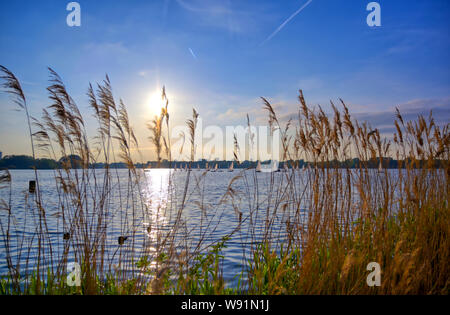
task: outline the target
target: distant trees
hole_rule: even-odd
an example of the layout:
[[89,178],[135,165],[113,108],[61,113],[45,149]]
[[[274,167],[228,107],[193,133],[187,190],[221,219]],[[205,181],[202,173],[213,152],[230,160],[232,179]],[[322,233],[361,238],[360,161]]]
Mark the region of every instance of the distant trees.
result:
[[[64,157],[57,161],[50,159],[43,158],[34,160],[32,157],[23,155],[11,155],[0,159],[0,169],[32,169],[35,167],[38,169],[55,169],[64,167],[75,168],[83,168],[82,160],[79,156],[75,155]],[[342,168],[349,168],[353,169],[362,167],[362,166],[375,169],[379,167],[380,163],[380,159],[371,159],[367,161],[362,161],[356,158],[343,161],[339,161],[335,160],[327,162],[318,162],[317,167]],[[217,164],[218,168],[225,169],[229,168],[232,161],[210,161],[204,160],[192,162],[180,161],[169,162],[168,160],[163,160],[159,163],[161,168],[169,168],[175,166],[178,168],[183,168],[187,165],[195,169],[198,167],[204,169],[206,166],[213,167]],[[398,161],[391,158],[382,158],[382,167],[388,169],[403,168],[407,161]],[[283,168],[285,162],[290,167],[297,167],[301,168],[309,165],[312,167],[314,165],[303,160],[295,161],[291,160],[289,161],[280,163],[280,167]],[[255,168],[258,163],[254,161],[244,161],[233,165],[237,169]],[[150,167],[153,168],[158,168],[158,162],[149,161],[144,164],[140,163],[134,164],[138,168]],[[127,167],[126,163],[119,162],[109,164],[109,168],[115,168],[119,169]],[[106,167],[106,163],[94,163],[88,166],[91,168],[101,169]],[[426,167],[426,163],[419,160],[415,167]],[[435,160],[435,167],[439,168],[443,166],[440,160]],[[262,161],[263,164],[267,164],[271,161]]]
[[66,157],[63,157],[58,161],[59,165],[63,166],[68,168],[77,169],[82,167],[82,159],[77,155],[70,155]]
[[15,169],[33,169],[34,167],[38,169],[54,169],[59,167],[58,163],[54,160],[45,158],[39,159],[34,160],[32,157],[23,155],[13,155],[11,156],[6,156],[0,160],[0,168]]

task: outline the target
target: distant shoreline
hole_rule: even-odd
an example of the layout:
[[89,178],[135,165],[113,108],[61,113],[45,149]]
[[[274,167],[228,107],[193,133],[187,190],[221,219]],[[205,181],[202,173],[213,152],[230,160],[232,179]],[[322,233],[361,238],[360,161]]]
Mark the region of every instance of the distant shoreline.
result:
[[[77,156],[70,156],[66,158],[62,158],[58,161],[51,159],[33,159],[32,157],[24,155],[13,155],[9,156],[4,156],[0,161],[0,169],[17,170],[51,170],[62,169],[69,163],[77,167],[70,167],[76,170],[80,168],[81,158]],[[233,162],[235,169],[247,169],[256,168],[258,162],[252,161],[245,161],[238,163],[235,161],[212,161],[202,160],[193,162],[183,161],[171,161],[164,160],[159,163],[155,161],[149,161],[146,163],[138,163],[133,165],[138,169],[200,169],[215,168],[217,164],[217,169],[228,169]],[[380,165],[379,159],[374,159],[367,161],[362,161],[356,158],[344,161],[334,161],[322,162],[316,163],[318,167],[346,169],[357,169],[361,167],[372,169],[378,169]],[[280,169],[284,168],[286,162],[289,169],[296,168],[313,167],[314,163],[301,160],[292,160],[285,162],[279,162]],[[382,158],[382,169],[394,169],[403,168],[405,162],[392,159],[393,158]],[[119,162],[109,164],[109,169],[128,169],[127,164]],[[104,163],[91,163],[88,168],[97,169],[105,169],[107,165]],[[443,162],[437,159],[435,167],[439,168],[443,167]],[[422,165],[426,165],[426,162],[418,161],[417,168],[421,168]],[[262,161],[262,165],[269,164],[272,161]]]

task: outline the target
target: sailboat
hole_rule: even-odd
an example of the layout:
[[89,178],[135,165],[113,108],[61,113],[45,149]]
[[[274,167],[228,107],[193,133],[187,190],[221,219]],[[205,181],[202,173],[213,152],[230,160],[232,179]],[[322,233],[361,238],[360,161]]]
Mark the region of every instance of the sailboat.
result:
[[261,163],[259,160],[256,168],[256,172],[262,172],[262,168]]
[[378,170],[379,174],[380,173],[384,172],[381,160],[380,162]]
[[209,169],[209,165],[207,161],[206,164],[205,168],[207,172],[211,171]]
[[232,162],[230,166],[228,171],[231,172],[235,171],[234,170],[234,163]]
[[174,168],[175,173],[177,170],[177,165],[175,163]]
[[218,172],[218,164],[216,164],[214,169],[213,172]]
[[[272,163],[272,167],[271,171],[274,172],[281,172],[280,168],[279,167],[279,162],[277,161],[273,161]],[[285,165],[285,171],[286,169],[286,163]]]

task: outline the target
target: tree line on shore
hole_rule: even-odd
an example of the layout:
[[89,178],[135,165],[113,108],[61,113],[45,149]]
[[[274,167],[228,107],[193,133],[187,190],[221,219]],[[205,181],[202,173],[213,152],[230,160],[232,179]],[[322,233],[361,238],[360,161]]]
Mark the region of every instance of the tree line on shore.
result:
[[[48,170],[62,168],[63,163],[69,163],[74,168],[81,168],[81,157],[74,155],[64,157],[57,161],[52,159],[44,158],[33,159],[33,157],[24,155],[9,155],[0,159],[0,169],[8,169],[12,170],[17,169],[25,170],[34,168],[44,170]],[[231,161],[218,161],[220,160],[208,161],[204,159],[194,162],[162,160],[159,167],[157,161],[149,161],[146,163],[139,163],[135,164],[136,168],[176,168],[181,169],[186,168],[199,169],[213,168],[217,165],[218,169],[226,169],[230,167],[231,163],[234,163],[234,168],[244,169],[255,168],[258,162],[252,161],[235,162]],[[369,168],[380,168],[380,159],[373,159],[366,161],[362,161],[357,158],[344,161],[335,160],[324,163],[317,163],[317,167],[342,168],[358,168],[365,165]],[[405,161],[397,160],[390,158],[383,158],[381,162],[383,168],[388,169],[396,169],[405,164]],[[314,163],[301,160],[295,161],[292,160],[284,162],[280,162],[280,168],[284,168],[285,162],[289,168],[295,167],[302,168],[315,165]],[[110,168],[127,168],[127,164],[120,162],[108,164]],[[105,163],[92,163],[89,165],[93,168],[101,169],[107,166]],[[441,161],[437,160],[435,167],[442,167]],[[271,161],[262,161],[262,164],[269,164]]]

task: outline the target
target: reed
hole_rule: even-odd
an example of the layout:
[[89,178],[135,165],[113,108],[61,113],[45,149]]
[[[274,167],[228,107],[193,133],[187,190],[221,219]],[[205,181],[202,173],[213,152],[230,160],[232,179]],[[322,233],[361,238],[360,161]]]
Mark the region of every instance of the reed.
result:
[[[301,90],[299,96],[298,118],[283,125],[269,100],[262,99],[272,130],[280,130],[283,161],[307,160],[309,167],[301,171],[293,161],[286,172],[262,177],[252,169],[242,170],[230,182],[217,205],[205,203],[206,172],[197,175],[187,171],[183,183],[175,183],[172,175],[167,183],[168,203],[154,204],[145,196],[151,186],[143,170],[136,168],[131,153],[140,149],[123,101],[116,102],[109,77],[95,86],[89,85],[87,95],[98,128],[94,141],[88,137],[85,120],[58,74],[50,68],[49,103],[39,120],[29,116],[24,93],[17,78],[6,67],[1,67],[3,86],[26,116],[33,151],[55,159],[63,157],[62,169],[53,170],[58,211],[48,210],[39,183],[39,172],[35,171],[37,190],[36,195],[12,196],[11,175],[6,169],[0,173],[0,187],[9,197],[0,202],[1,238],[9,272],[0,282],[0,294],[332,294],[449,294],[450,214],[448,204],[449,152],[449,125],[437,126],[430,112],[429,117],[419,116],[416,121],[405,121],[398,109],[394,124],[396,131],[391,139],[383,137],[379,130],[353,119],[345,103],[340,99],[340,109],[332,103],[333,115],[328,115],[319,107],[309,108]],[[165,103],[160,114],[149,123],[150,139],[159,163],[163,157],[172,160],[168,97],[164,87],[161,98]],[[231,239],[250,245],[243,248],[244,267],[237,275],[238,283],[230,287],[223,278],[223,251]],[[378,262],[383,270],[381,287],[368,287],[366,266],[371,262]],[[223,217],[231,209],[235,210],[236,224],[224,238],[213,237]],[[82,284],[78,289],[67,286],[67,264],[74,261],[80,263]],[[195,136],[199,114],[194,108],[192,117],[186,121],[189,130],[190,162],[194,161],[196,147]],[[23,198],[25,215],[32,223],[17,218],[23,214],[13,207],[12,198]],[[128,165],[126,178],[108,165],[120,161]],[[197,209],[201,214],[199,222],[191,222],[186,216],[187,207]],[[396,170],[386,170],[384,160],[392,156],[401,162]],[[342,167],[335,161],[344,161],[359,158],[358,168]],[[233,142],[235,163],[242,155],[236,135]],[[150,218],[146,238],[140,238],[143,218]],[[50,220],[58,225],[57,238],[48,228]],[[100,171],[90,167],[97,162],[105,162],[105,169]],[[255,140],[248,115],[249,143]],[[183,185],[180,196],[175,192],[174,185]],[[111,240],[112,231],[120,234],[119,240]],[[159,217],[168,218],[161,224]]]

